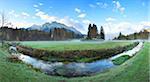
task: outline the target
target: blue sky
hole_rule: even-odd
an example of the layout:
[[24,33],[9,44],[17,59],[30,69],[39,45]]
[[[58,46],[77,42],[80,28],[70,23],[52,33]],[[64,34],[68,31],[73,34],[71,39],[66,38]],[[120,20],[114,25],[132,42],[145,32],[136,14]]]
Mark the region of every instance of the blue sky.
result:
[[[148,13],[149,9],[148,8],[150,1],[150,0],[0,0],[0,10],[1,12],[5,12],[9,20],[14,26],[21,27],[28,27],[32,25],[33,24],[42,24],[45,22],[50,22],[55,21],[66,24],[66,25],[75,27],[78,30],[85,34],[87,31],[87,27],[89,23],[93,23],[97,24],[98,27],[103,26],[106,31],[107,34],[115,34],[115,32],[111,32],[115,29],[117,33],[121,31],[126,34],[131,33],[133,32],[128,32],[128,31],[131,27],[132,31],[138,31],[142,29],[146,26],[150,25],[148,21]],[[144,26],[139,26],[142,25]]]

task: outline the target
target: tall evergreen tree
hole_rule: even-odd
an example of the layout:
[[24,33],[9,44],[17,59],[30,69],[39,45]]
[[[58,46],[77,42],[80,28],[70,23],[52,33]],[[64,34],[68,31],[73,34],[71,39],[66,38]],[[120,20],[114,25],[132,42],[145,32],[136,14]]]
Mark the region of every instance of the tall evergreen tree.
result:
[[123,36],[121,32],[120,31],[118,38],[119,40],[123,39]]
[[100,35],[100,39],[104,39],[105,41],[105,35],[104,31],[103,26],[101,26]]
[[88,34],[87,38],[90,39],[91,38],[90,35],[90,31],[92,26],[91,25],[90,23],[88,29]]
[[122,36],[122,33],[120,31],[119,36]]
[[92,34],[93,36],[91,37],[95,38],[98,38],[98,32],[97,27],[94,23],[93,25],[93,30]]

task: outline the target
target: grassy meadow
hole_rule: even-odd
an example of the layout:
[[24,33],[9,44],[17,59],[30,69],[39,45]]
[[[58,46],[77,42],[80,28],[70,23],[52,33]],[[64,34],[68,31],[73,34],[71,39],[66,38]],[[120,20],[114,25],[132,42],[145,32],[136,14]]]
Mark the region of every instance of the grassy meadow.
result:
[[68,41],[55,41],[51,42],[50,40],[50,42],[46,41],[42,42],[44,41],[38,41],[34,42],[30,41],[24,41],[26,42],[21,42],[20,41],[21,45],[28,46],[33,48],[40,49],[48,50],[53,51],[51,50],[57,51],[72,50],[93,50],[107,48],[113,48],[119,46],[124,46],[134,43],[132,42],[107,42],[107,41],[102,43],[100,42],[74,42],[70,41],[72,42]]
[[[11,62],[6,58],[11,55],[7,52],[7,49],[3,49],[0,45],[0,82],[149,82],[149,72],[150,65],[149,60],[150,56],[149,55],[150,47],[150,43],[146,42],[144,45],[143,49],[139,52],[132,58],[131,58],[121,65],[104,72],[96,74],[97,75],[83,77],[69,78],[54,76],[45,75],[39,71],[35,71],[32,67],[21,62]],[[40,48],[44,46],[46,46],[46,44],[44,44],[41,46],[36,46],[35,44],[26,42],[22,44],[26,45],[28,44],[29,46],[33,45],[33,47]],[[110,44],[115,44],[110,42],[109,45],[107,45],[108,46],[112,47]],[[46,49],[54,48],[51,46],[47,48]],[[103,42],[103,48],[107,47],[106,46],[106,44],[105,47]],[[122,43],[117,43],[120,45],[122,45]],[[65,48],[59,48],[63,50]],[[58,47],[54,49],[59,49]],[[82,44],[81,44],[82,46],[84,45]],[[95,46],[97,46],[96,43]],[[93,45],[89,46],[92,47],[92,46]],[[86,47],[83,48],[86,49]],[[61,44],[64,45],[66,44]],[[57,45],[56,43],[55,45]],[[77,49],[76,47],[75,49]]]

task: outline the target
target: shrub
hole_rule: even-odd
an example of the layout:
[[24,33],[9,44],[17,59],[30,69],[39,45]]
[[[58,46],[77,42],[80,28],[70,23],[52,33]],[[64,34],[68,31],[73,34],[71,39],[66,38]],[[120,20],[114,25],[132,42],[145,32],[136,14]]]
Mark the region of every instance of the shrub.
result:
[[7,57],[8,59],[8,61],[13,62],[20,62],[19,58],[15,55],[11,55]]
[[111,61],[116,65],[120,65],[124,63],[124,62],[130,58],[131,57],[127,55],[123,55],[123,56],[117,58]]

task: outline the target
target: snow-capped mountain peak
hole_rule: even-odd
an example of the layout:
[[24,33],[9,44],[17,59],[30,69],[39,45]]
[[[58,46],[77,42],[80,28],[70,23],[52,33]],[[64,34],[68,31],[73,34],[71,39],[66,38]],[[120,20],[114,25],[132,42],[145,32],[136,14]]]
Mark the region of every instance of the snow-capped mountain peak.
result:
[[51,23],[47,22],[40,26],[41,25],[33,25],[27,29],[32,30],[36,30],[34,29],[41,30],[47,32],[48,32],[53,29],[56,28],[64,28],[70,31],[72,31],[77,34],[81,34],[81,32],[80,32],[73,27],[69,27],[64,24],[56,22],[57,21],[55,21]]

